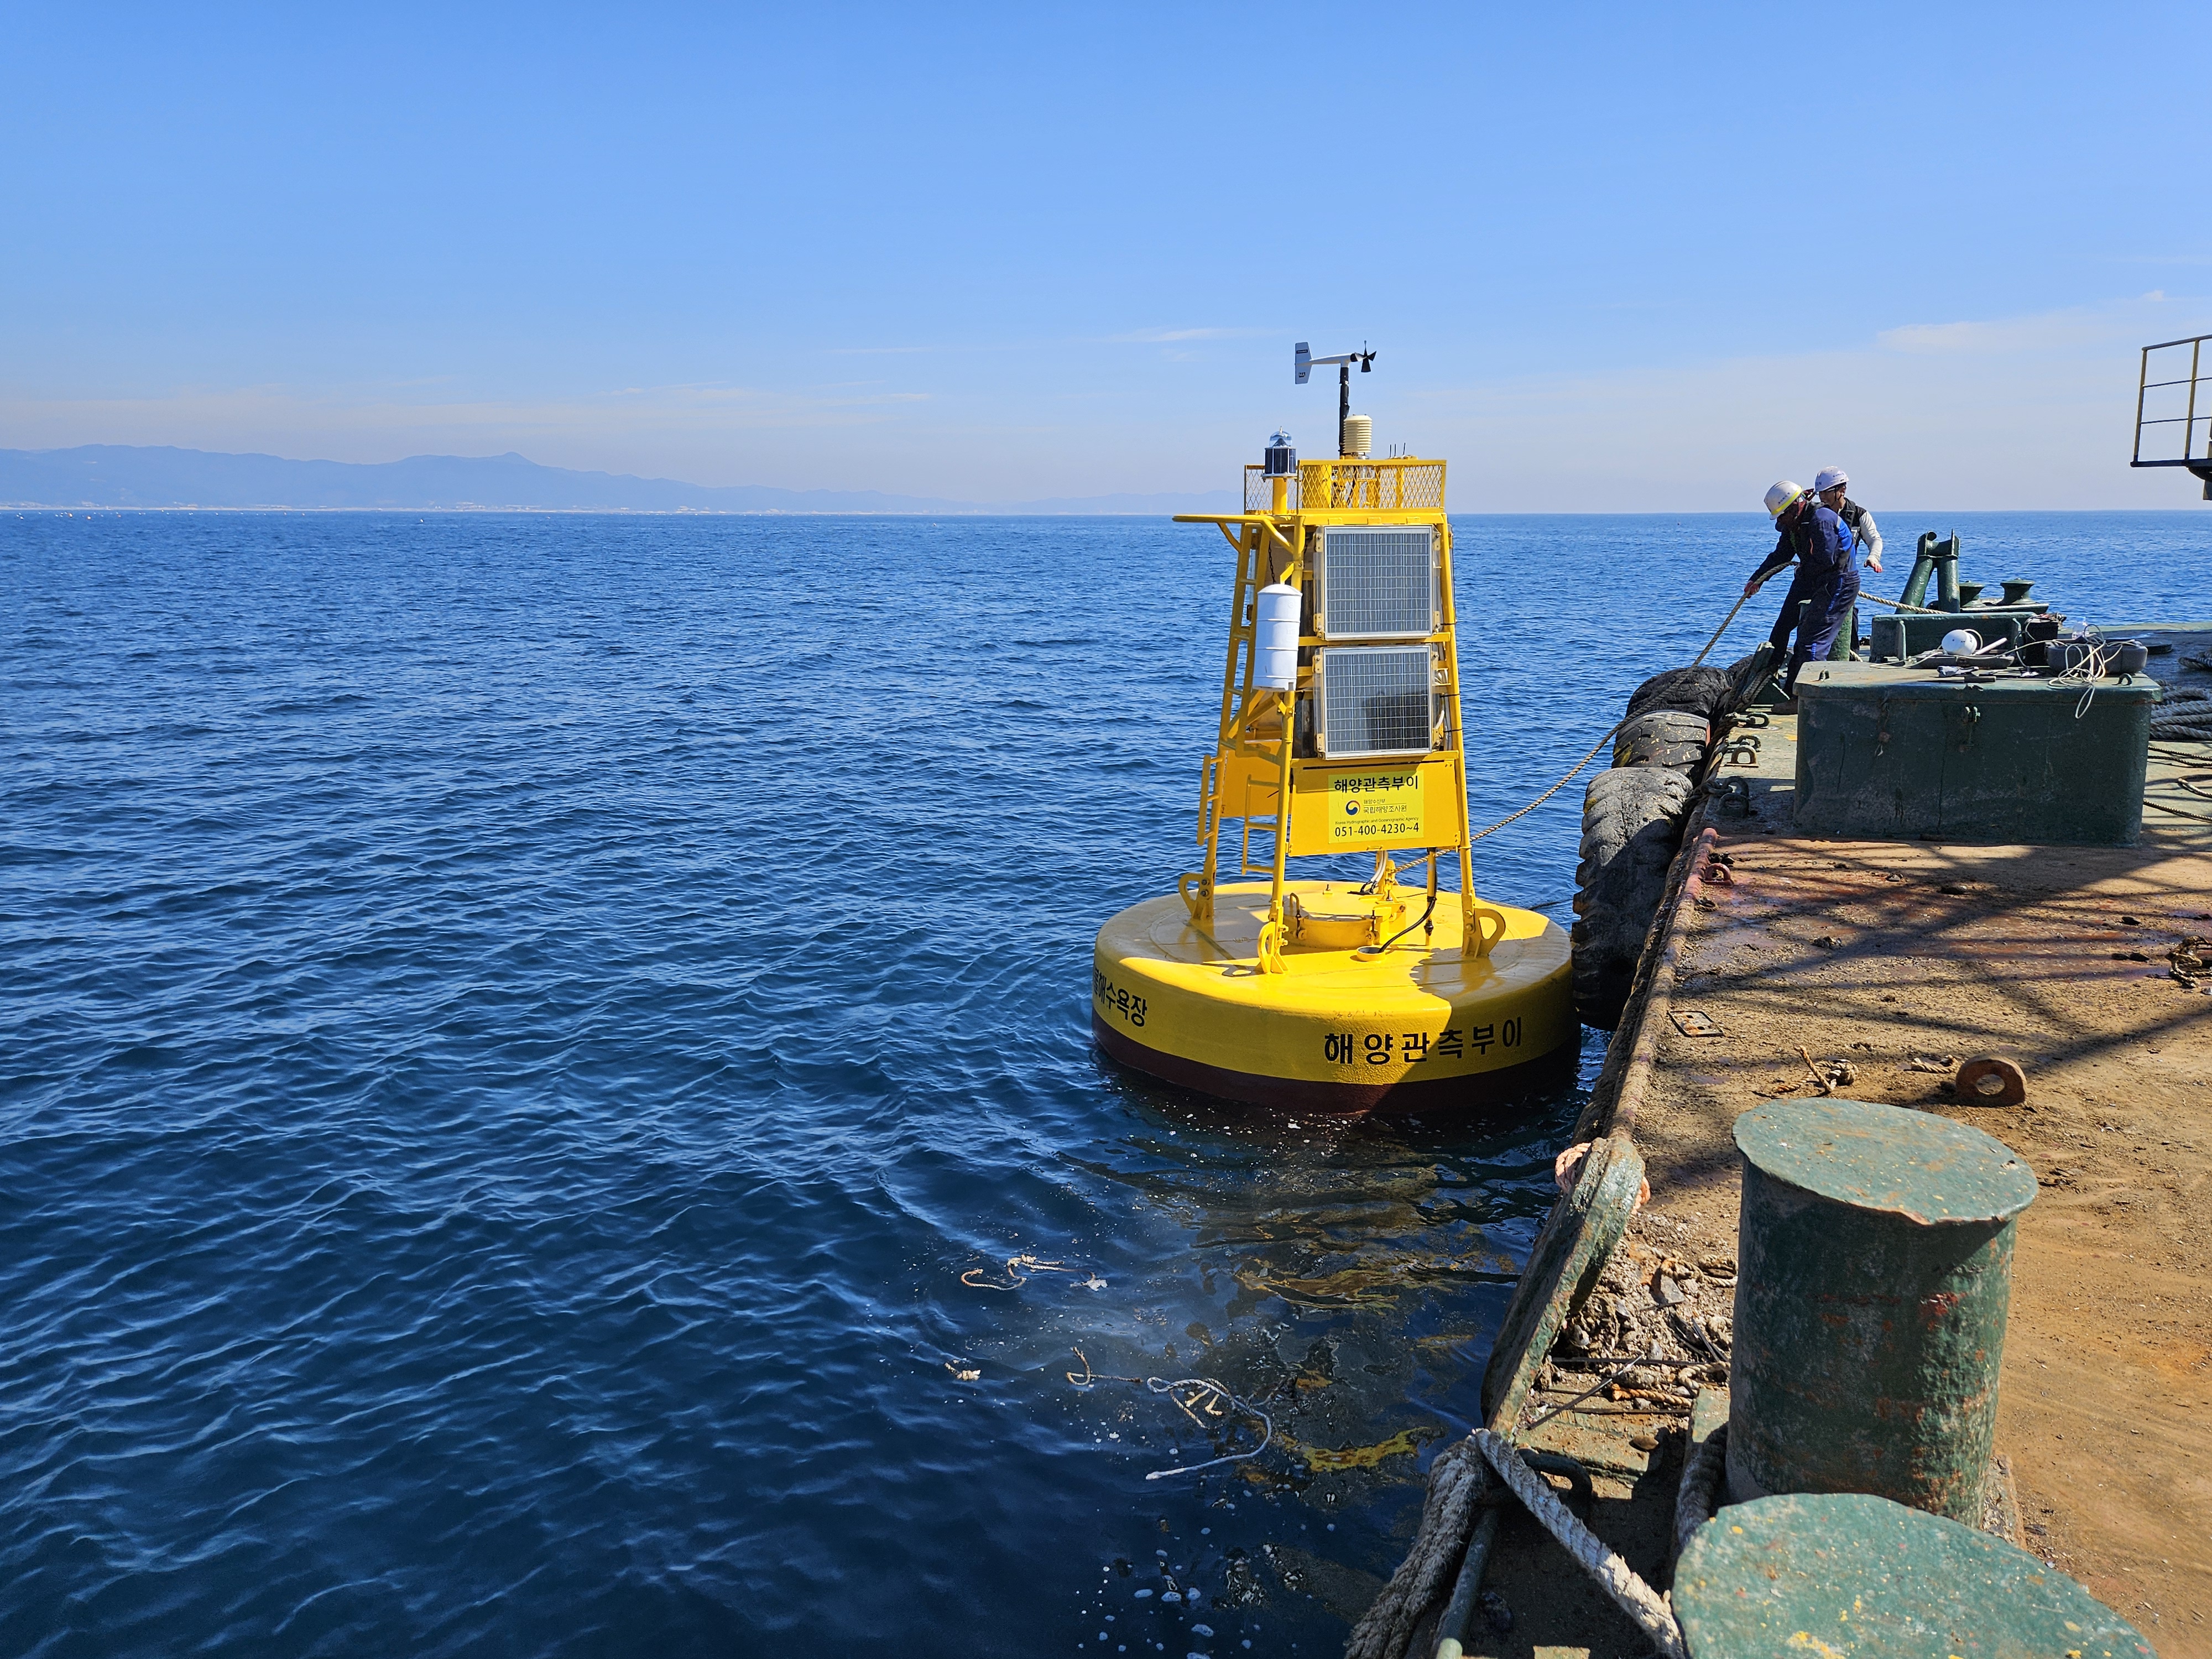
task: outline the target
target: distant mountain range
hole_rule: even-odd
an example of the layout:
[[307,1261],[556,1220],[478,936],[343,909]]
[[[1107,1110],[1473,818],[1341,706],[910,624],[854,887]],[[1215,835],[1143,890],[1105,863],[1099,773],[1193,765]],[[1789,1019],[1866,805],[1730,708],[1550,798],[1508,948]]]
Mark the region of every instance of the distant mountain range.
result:
[[710,486],[544,466],[514,453],[491,457],[418,456],[391,463],[359,464],[204,452],[172,447],[94,445],[47,451],[0,450],[0,506],[70,508],[269,508],[416,511],[488,510],[750,514],[1155,514],[1242,510],[1230,492],[1110,495],[986,503],[890,495],[875,491],[791,490],[763,486]]

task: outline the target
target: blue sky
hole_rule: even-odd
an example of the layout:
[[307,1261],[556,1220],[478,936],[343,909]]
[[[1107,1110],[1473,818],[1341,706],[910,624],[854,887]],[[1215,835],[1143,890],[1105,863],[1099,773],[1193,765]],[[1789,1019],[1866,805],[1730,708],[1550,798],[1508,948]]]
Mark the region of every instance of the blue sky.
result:
[[1334,387],[1291,385],[1291,343],[1380,349],[1359,394],[1378,437],[1452,460],[1455,506],[1469,511],[1747,507],[1776,475],[1845,464],[1872,501],[1947,507],[2187,506],[2194,486],[2125,469],[2139,344],[2212,329],[2212,222],[2200,189],[2212,6],[981,8],[9,9],[0,197],[0,446],[157,442],[356,460],[516,450],[545,463],[689,478],[998,499],[1223,487],[1278,423],[1319,453],[1333,435]]

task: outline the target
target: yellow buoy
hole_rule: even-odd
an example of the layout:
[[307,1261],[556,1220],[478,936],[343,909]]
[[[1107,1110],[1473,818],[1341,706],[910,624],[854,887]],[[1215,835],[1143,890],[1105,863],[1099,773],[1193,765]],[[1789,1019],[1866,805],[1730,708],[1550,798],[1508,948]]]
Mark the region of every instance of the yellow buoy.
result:
[[[1203,856],[1171,895],[1139,902],[1104,924],[1094,949],[1093,1029],[1101,1048],[1150,1075],[1231,1100],[1311,1111],[1429,1110],[1493,1100],[1559,1076],[1577,1040],[1566,933],[1535,912],[1482,903],[1474,889],[1443,462],[1408,457],[1300,462],[1279,434],[1261,465],[1246,468],[1245,514],[1182,516],[1182,521],[1217,524],[1236,553],[1237,568],[1217,745],[1200,767],[1197,837]],[[1374,872],[1365,881],[1291,880],[1289,859],[1346,853],[1371,854]],[[1441,888],[1439,864],[1455,856],[1458,891]]]

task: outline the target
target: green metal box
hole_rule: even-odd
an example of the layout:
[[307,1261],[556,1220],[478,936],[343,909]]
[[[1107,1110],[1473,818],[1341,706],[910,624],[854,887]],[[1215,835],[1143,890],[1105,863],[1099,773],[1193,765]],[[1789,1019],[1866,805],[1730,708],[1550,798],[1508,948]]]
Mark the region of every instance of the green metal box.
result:
[[1808,668],[1800,677],[1794,817],[1798,830],[1816,835],[1874,839],[1931,837],[1992,842],[2134,845],[2141,833],[2150,713],[2160,692],[2145,675],[2066,683],[2045,678],[1942,678],[1934,671],[1834,662]]

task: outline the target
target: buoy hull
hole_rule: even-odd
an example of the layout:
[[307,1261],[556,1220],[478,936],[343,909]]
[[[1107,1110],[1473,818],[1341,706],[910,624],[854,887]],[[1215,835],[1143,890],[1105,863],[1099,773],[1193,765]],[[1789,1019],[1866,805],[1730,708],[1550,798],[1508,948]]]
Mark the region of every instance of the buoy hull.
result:
[[1372,1085],[1321,1083],[1232,1071],[1188,1060],[1135,1042],[1109,1028],[1094,1010],[1091,1030],[1099,1049],[1118,1063],[1157,1079],[1215,1098],[1275,1110],[1326,1115],[1415,1115],[1474,1110],[1500,1105],[1568,1083],[1573,1075],[1574,1050],[1565,1046],[1534,1060],[1470,1076]]
[[[1437,907],[1433,938],[1420,933],[1371,957],[1348,949],[1286,951],[1284,974],[1260,973],[1255,947],[1270,890],[1253,883],[1218,890],[1213,927],[1199,929],[1177,896],[1144,901],[1103,927],[1095,948],[1092,1020],[1098,1047],[1119,1062],[1176,1085],[1260,1107],[1317,1112],[1419,1112],[1488,1105],[1560,1080],[1572,1063],[1581,1030],[1572,1006],[1569,942],[1564,930],[1536,913],[1504,908],[1505,934],[1485,957],[1462,952],[1458,897],[1446,893]],[[1323,906],[1344,899],[1346,883],[1297,882],[1290,889]]]

